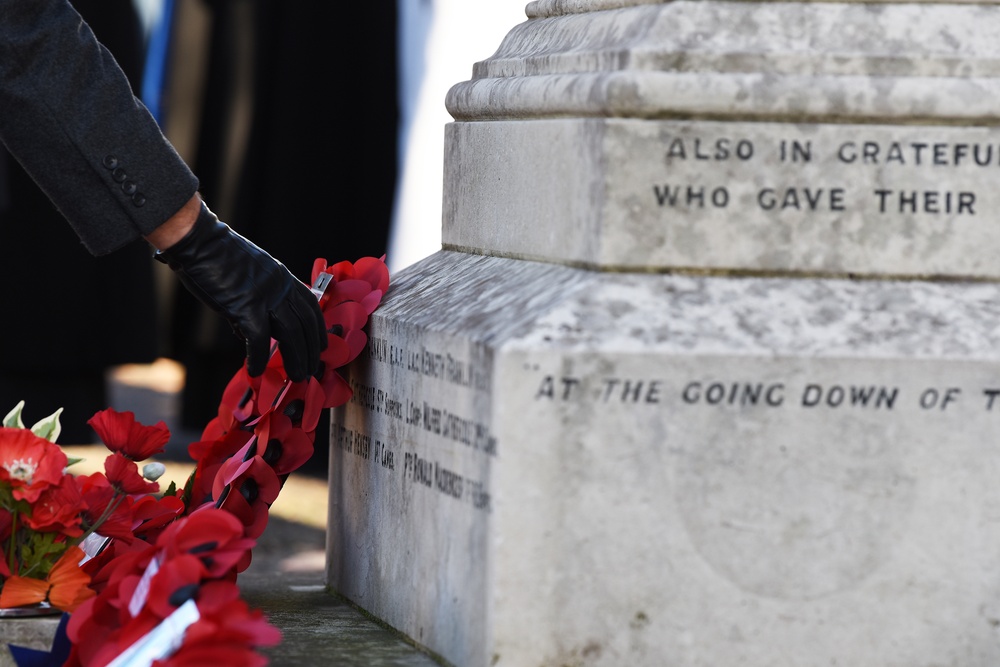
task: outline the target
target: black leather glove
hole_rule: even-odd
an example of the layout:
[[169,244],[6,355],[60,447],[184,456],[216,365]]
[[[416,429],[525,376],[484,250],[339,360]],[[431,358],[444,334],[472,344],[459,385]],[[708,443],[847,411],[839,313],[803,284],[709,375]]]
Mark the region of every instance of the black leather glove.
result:
[[321,351],[327,347],[327,337],[323,315],[313,293],[289,272],[285,266],[223,223],[204,204],[193,228],[178,242],[166,250],[155,254],[156,259],[168,265],[177,275],[182,284],[201,301],[226,318],[234,330],[246,340],[248,373],[256,377],[263,373],[270,355],[270,338],[277,339],[288,377],[293,381],[302,381],[318,370]]

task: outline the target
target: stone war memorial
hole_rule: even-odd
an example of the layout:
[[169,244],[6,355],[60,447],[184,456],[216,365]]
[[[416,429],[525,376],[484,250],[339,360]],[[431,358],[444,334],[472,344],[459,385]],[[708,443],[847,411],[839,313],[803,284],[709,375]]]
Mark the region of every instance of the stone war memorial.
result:
[[445,135],[442,251],[399,273],[371,324],[368,353],[349,370],[355,397],[332,415],[329,586],[456,667],[832,667],[974,667],[1000,664],[1000,22],[1000,6],[994,3],[536,0],[489,58],[450,91]]

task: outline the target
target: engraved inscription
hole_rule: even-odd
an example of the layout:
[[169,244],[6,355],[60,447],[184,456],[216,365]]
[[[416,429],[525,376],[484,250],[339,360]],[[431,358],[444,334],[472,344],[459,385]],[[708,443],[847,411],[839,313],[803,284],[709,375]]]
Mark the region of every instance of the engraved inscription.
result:
[[[439,350],[427,345],[404,346],[391,343],[381,336],[371,336],[368,347],[369,359],[379,365],[374,373],[350,374],[347,379],[353,394],[349,404],[361,410],[350,414],[347,421],[352,427],[333,423],[331,434],[333,445],[354,458],[343,460],[371,464],[369,469],[373,475],[400,475],[405,486],[466,505],[477,512],[492,512],[491,494],[485,481],[467,473],[454,463],[455,444],[459,445],[458,452],[468,452],[487,459],[497,456],[498,444],[489,424],[470,414],[472,397],[489,393],[490,373],[489,365],[477,358],[465,358],[450,350]],[[413,382],[399,381],[398,374],[401,369]],[[405,429],[403,438],[388,429]],[[445,464],[441,451],[452,451]]]
[[685,381],[672,385],[679,388],[675,391],[667,390],[672,384],[662,378],[588,378],[545,374],[537,384],[533,396],[536,402],[563,402],[584,401],[606,404],[654,406],[664,404],[690,407],[784,409],[789,408],[811,410],[834,409],[861,409],[873,411],[891,411],[901,408],[914,408],[924,411],[946,411],[968,401],[975,410],[1000,413],[1000,388],[990,387],[963,388],[955,386],[921,387],[845,382],[800,382],[728,380],[714,379]]
[[421,456],[414,452],[406,452],[404,456],[403,478],[408,483],[421,486],[470,505],[473,509],[488,512],[492,511],[490,494],[484,483],[464,476],[440,463]]
[[[786,136],[791,130],[782,127],[775,136],[711,136],[716,132],[705,127],[694,126],[661,133],[662,162],[670,179],[650,184],[655,206],[661,209],[709,210],[753,207],[767,214],[839,212],[861,210],[882,215],[975,216],[983,212],[982,193],[969,186],[952,189],[928,188],[949,171],[965,176],[1000,166],[1000,144],[978,141],[949,141],[932,136],[935,130],[926,130],[927,137],[895,140],[851,135],[865,133],[863,128],[843,127],[836,133],[821,139]],[[852,171],[864,171],[864,178],[848,183]],[[741,195],[750,182],[757,183],[747,197]],[[747,178],[732,179],[734,167]]]
[[456,386],[487,392],[490,388],[490,373],[487,365],[473,360],[459,358],[451,353],[433,350],[422,345],[411,348],[388,342],[385,338],[373,336],[369,341],[368,350],[369,358],[377,362],[400,368],[419,375],[442,380]]

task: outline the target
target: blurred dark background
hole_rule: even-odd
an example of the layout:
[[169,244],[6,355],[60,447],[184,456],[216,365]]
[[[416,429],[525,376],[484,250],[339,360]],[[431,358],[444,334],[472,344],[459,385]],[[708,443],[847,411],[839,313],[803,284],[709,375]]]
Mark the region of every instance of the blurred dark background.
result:
[[[397,126],[399,122],[396,0],[341,4],[298,0],[167,0],[161,20],[146,23],[132,0],[71,0],[126,72],[138,95],[146,78],[145,98],[170,139],[199,176],[204,199],[224,221],[286,264],[302,280],[308,283],[314,258],[322,257],[332,262],[384,255],[387,249],[398,169]],[[103,258],[91,258],[59,214],[12,159],[0,155],[0,263],[7,323],[0,337],[0,415],[25,399],[27,422],[64,407],[62,443],[87,443],[95,438],[84,422],[94,413],[115,403],[114,383],[137,381],[148,391],[175,398],[168,420],[177,440],[191,441],[215,414],[224,386],[243,361],[243,345],[223,320],[206,309],[150,260],[151,250],[143,241]],[[322,445],[307,470],[325,475],[328,454]],[[342,38],[341,25],[365,26],[363,40]],[[156,360],[173,360],[139,373],[128,367]],[[324,445],[328,426],[325,416],[317,431]],[[110,394],[104,378],[113,378]]]

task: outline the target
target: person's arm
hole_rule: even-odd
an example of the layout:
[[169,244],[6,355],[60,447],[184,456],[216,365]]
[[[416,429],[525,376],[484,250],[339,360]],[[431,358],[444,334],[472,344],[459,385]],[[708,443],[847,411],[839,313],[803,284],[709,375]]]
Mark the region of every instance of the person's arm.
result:
[[198,180],[161,133],[154,119],[132,93],[129,83],[110,54],[100,45],[87,25],[66,0],[0,0],[0,127],[0,140],[48,195],[93,254],[104,254],[156,229],[183,208],[197,192]]
[[218,221],[197,195],[197,179],[166,139],[145,107],[135,98],[123,73],[67,0],[0,0],[0,140],[56,205],[92,254],[105,254],[141,236],[158,248],[157,258],[170,266],[185,286],[207,305],[226,318],[247,343],[249,373],[262,374],[273,338],[279,342],[286,371],[293,381],[303,380],[315,371],[328,340],[323,315],[310,291],[271,256]]
[[174,270],[183,285],[205,304],[224,317],[246,341],[248,373],[253,377],[262,374],[270,357],[272,337],[278,341],[285,370],[292,381],[302,381],[317,370],[320,360],[320,352],[327,344],[326,325],[315,296],[279,262],[223,223],[196,197],[167,222],[147,237],[159,250],[154,257]]
[[167,250],[187,235],[193,227],[201,210],[202,201],[199,195],[194,195],[181,209],[162,224],[144,236],[146,240],[157,250],[161,252]]

